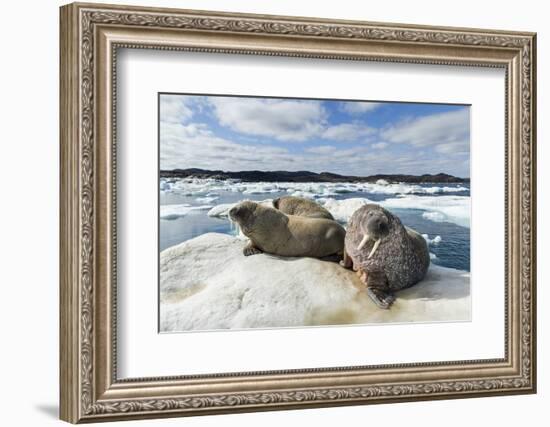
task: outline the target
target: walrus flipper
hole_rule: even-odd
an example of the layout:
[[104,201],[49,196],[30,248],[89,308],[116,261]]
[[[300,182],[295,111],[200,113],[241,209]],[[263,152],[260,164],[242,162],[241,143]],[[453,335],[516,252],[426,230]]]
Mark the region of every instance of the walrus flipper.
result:
[[367,293],[369,296],[378,307],[384,309],[389,309],[395,300],[395,296],[390,290],[388,286],[387,279],[384,272],[380,271],[373,272],[369,272],[365,275],[360,277],[366,281],[367,289]]
[[377,288],[367,288],[367,293],[369,296],[378,307],[382,309],[389,309],[395,300],[395,296],[391,293]]
[[249,256],[263,253],[263,251],[256,247],[252,241],[251,241],[244,247],[243,252],[244,256]]
[[343,258],[340,262],[339,265],[347,269],[351,269],[353,265],[353,262],[351,258],[348,254],[344,247],[343,254]]

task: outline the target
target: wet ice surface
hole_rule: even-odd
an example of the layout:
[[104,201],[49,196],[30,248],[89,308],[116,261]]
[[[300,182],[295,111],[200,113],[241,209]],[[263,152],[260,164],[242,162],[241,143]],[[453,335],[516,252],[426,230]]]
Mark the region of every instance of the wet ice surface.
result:
[[209,232],[237,235],[237,228],[227,219],[226,212],[231,206],[243,200],[263,201],[287,195],[301,196],[315,200],[326,207],[344,226],[356,209],[368,202],[379,203],[400,217],[402,222],[425,236],[429,243],[433,264],[470,272],[470,192],[468,184],[421,184],[343,183],[248,183],[229,180],[201,179],[164,179],[160,180],[160,222],[159,251]]

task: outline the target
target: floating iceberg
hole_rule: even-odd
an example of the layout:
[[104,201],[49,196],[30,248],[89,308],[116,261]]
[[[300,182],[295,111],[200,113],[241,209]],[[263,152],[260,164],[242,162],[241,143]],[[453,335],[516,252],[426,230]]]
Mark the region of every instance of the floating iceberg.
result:
[[286,327],[323,325],[362,324],[402,322],[465,321],[470,319],[470,276],[467,272],[431,265],[426,278],[411,288],[398,292],[396,301],[390,310],[381,310],[370,300],[356,274],[333,263],[311,258],[281,258],[264,254],[247,257],[242,256],[243,241],[231,236],[215,233],[208,233],[165,250],[160,254],[160,331],[165,332],[200,330]]

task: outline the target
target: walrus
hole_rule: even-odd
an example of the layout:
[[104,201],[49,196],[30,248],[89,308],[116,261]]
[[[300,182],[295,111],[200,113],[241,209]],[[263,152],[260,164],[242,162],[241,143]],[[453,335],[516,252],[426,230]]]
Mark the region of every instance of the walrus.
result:
[[345,241],[344,259],[340,264],[347,268],[353,268],[367,287],[368,296],[381,308],[388,309],[395,300],[394,292],[414,285],[424,278],[430,263],[429,251],[425,239],[417,232],[403,225],[398,217],[380,206],[375,204],[366,204],[355,212],[349,220]]
[[286,214],[316,218],[324,218],[334,220],[334,218],[329,211],[314,201],[305,198],[293,196],[284,196],[273,200],[273,207]]
[[263,252],[286,257],[308,257],[321,258],[336,255],[343,255],[345,232],[343,227],[334,221],[323,218],[311,218],[285,214],[277,209],[261,205],[251,201],[243,201],[229,210],[229,218],[238,224],[243,233],[251,240],[243,250],[243,255],[248,256]]

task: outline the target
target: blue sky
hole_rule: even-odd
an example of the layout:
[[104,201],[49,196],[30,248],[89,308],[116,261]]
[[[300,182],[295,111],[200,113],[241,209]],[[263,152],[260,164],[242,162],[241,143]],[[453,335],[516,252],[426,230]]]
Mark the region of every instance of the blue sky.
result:
[[468,106],[435,104],[297,99],[161,94],[160,99],[160,165],[162,170],[178,168],[198,168],[230,171],[249,170],[304,170],[364,176],[380,173],[403,173],[416,175],[442,172],[469,178],[470,142],[470,115]]

